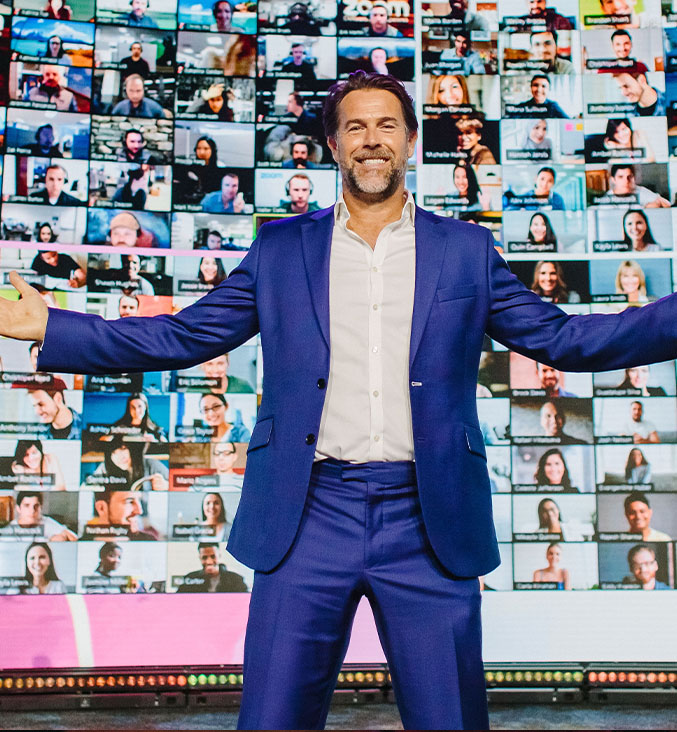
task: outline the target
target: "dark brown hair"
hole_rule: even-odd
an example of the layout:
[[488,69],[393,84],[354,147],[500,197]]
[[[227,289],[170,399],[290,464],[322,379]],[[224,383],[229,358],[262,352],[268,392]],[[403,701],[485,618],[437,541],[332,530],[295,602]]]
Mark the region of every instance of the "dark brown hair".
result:
[[323,108],[323,122],[325,135],[329,138],[335,138],[338,130],[338,108],[341,101],[352,91],[367,89],[376,89],[388,91],[396,96],[400,102],[408,134],[418,131],[418,122],[416,118],[413,102],[402,83],[392,76],[366,72],[362,70],[358,70],[350,75],[347,80],[338,82],[329,89]]

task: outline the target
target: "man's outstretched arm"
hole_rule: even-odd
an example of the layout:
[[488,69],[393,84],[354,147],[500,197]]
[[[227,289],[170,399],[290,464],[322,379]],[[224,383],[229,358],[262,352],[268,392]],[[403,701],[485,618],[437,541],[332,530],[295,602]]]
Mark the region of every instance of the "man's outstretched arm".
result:
[[256,272],[258,249],[256,241],[240,265],[224,282],[198,301],[177,314],[104,320],[100,316],[47,308],[39,294],[16,274],[12,274],[12,283],[23,296],[17,303],[0,298],[0,334],[21,339],[43,341],[43,346],[38,359],[38,370],[95,374],[184,369],[232,350],[256,334],[259,329],[255,298]]

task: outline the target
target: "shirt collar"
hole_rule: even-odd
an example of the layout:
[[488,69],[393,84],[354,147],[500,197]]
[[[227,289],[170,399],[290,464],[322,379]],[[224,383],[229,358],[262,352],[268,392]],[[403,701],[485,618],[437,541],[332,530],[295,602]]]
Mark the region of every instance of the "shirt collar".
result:
[[[405,191],[406,198],[399,223],[405,223],[414,225],[415,217],[415,204],[413,196],[410,191]],[[344,226],[350,217],[349,212],[342,193],[341,192],[334,207],[334,222]]]

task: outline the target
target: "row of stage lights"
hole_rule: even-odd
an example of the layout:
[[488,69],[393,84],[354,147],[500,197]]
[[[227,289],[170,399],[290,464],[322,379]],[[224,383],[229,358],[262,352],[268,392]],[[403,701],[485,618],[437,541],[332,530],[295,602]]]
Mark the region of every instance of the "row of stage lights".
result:
[[[64,692],[102,693],[116,691],[181,691],[185,692],[210,690],[241,692],[243,680],[241,666],[227,669],[165,669],[142,673],[129,670],[91,674],[86,671],[73,670],[47,674],[28,674],[24,671],[0,673],[0,695]],[[567,688],[571,689],[630,688],[659,689],[677,688],[677,664],[661,669],[654,666],[644,668],[621,664],[556,667],[545,668],[536,666],[504,665],[487,664],[485,672],[486,685],[489,690],[503,688]],[[374,665],[369,667],[347,667],[338,675],[337,690],[390,690],[391,678],[386,665]]]

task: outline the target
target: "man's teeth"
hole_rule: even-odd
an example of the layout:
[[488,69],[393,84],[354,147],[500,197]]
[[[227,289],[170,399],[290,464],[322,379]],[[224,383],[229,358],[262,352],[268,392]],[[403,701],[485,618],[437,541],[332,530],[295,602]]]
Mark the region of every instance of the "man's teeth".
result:
[[364,164],[368,165],[385,163],[387,159],[383,158],[372,158],[368,159],[365,159],[361,161]]

